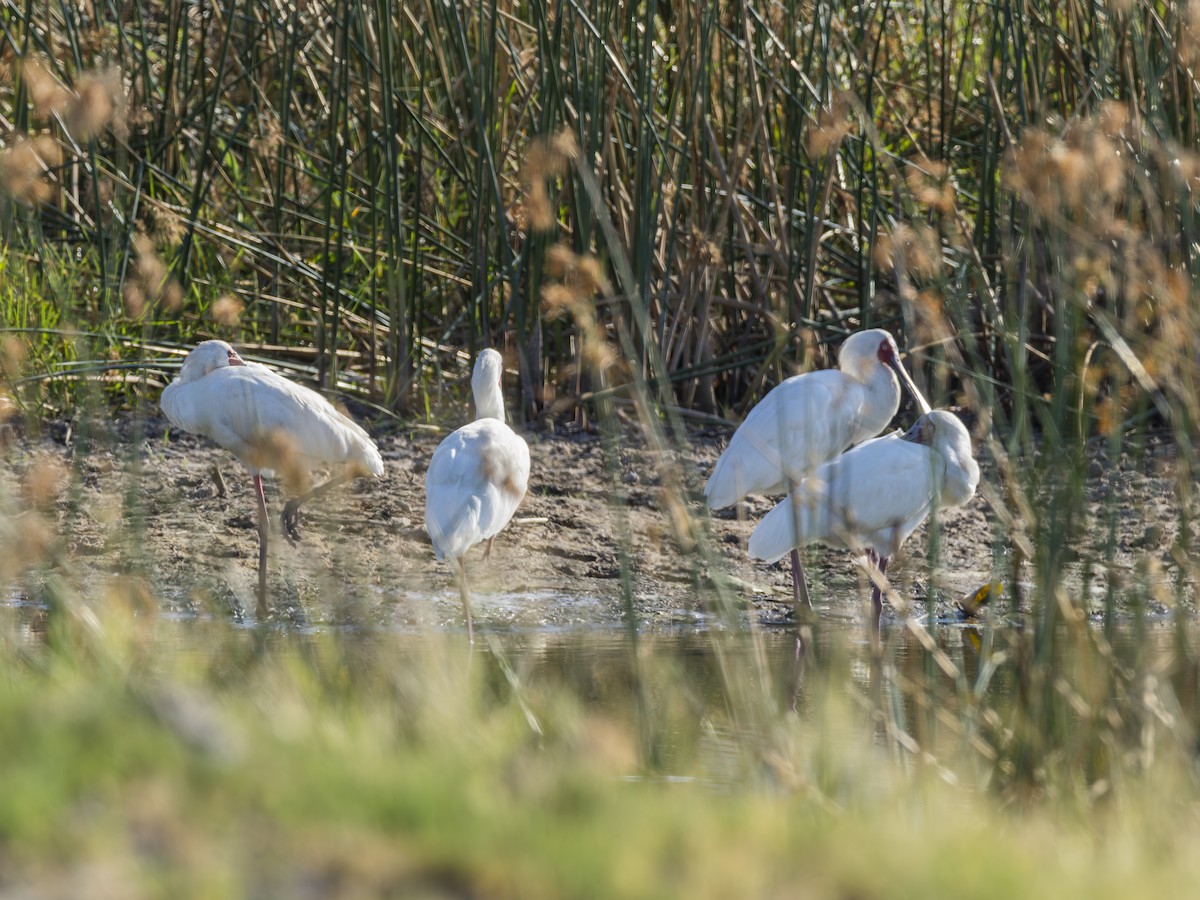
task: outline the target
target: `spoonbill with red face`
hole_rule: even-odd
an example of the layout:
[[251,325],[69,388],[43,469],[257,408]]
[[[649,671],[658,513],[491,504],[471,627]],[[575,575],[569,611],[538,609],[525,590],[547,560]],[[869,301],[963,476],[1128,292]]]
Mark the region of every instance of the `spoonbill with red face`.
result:
[[[927,403],[899,361],[895,341],[886,330],[874,329],[851,334],[840,347],[838,368],[808,372],[786,379],[769,392],[749,413],[718,460],[704,490],[710,509],[727,507],[752,494],[783,494],[796,488],[810,473],[848,448],[878,434],[889,424],[899,408],[901,384],[912,396],[922,413],[930,411]],[[798,551],[793,550],[791,556],[794,596],[798,613],[811,606]]]

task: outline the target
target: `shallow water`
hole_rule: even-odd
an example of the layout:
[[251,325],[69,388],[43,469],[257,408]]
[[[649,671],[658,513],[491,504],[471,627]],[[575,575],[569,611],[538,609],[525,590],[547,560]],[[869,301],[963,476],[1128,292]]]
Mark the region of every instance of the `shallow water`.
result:
[[[885,629],[883,654],[873,655],[865,624],[852,616],[822,619],[800,649],[793,630],[781,627],[723,627],[711,617],[687,614],[631,634],[625,627],[587,623],[586,612],[599,606],[595,599],[542,592],[535,596],[499,594],[480,598],[474,647],[452,613],[451,597],[410,598],[451,612],[447,627],[417,627],[408,622],[296,626],[289,623],[259,627],[226,618],[169,612],[135,615],[120,620],[138,646],[141,671],[171,675],[191,669],[204,672],[264,653],[286,657],[319,670],[343,665],[348,671],[389,672],[414,684],[450,669],[470,672],[483,703],[520,706],[536,732],[540,702],[554,692],[573,697],[587,716],[612,721],[642,739],[641,758],[652,765],[631,767],[630,776],[720,782],[733,774],[746,738],[789,709],[803,721],[816,720],[830,690],[859,711],[878,744],[932,727],[931,710],[950,718],[969,708],[1009,709],[1016,699],[1015,626],[998,621],[990,626],[941,621],[929,635],[926,624],[891,621]],[[1104,645],[1107,664],[1131,666],[1171,656],[1180,631],[1170,622],[1159,620],[1121,625],[1107,645],[1098,622],[1085,626],[1081,633]],[[0,628],[11,644],[38,647],[46,641],[47,608],[12,596],[0,602]],[[530,627],[529,607],[539,605],[571,607],[577,624]],[[1058,642],[1057,659],[1071,681],[1070,655],[1080,651],[1077,639]],[[861,727],[844,739],[861,741]]]

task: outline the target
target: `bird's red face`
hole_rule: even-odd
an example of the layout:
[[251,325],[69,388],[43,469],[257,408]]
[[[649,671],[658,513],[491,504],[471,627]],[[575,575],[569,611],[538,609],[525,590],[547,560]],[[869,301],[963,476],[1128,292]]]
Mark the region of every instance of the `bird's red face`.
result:
[[881,340],[877,352],[877,356],[880,362],[891,367],[896,367],[899,363],[894,344],[888,339]]
[[244,362],[232,347],[228,351],[228,366],[245,366]]

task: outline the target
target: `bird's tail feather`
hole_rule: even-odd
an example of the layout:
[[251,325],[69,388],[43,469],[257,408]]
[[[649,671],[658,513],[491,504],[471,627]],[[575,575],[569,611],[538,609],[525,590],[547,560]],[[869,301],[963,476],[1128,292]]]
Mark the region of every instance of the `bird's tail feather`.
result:
[[801,496],[796,493],[791,494],[772,509],[760,522],[751,535],[748,546],[748,553],[751,558],[774,562],[796,548],[821,540],[827,536],[829,531],[830,511],[827,498],[822,494]]

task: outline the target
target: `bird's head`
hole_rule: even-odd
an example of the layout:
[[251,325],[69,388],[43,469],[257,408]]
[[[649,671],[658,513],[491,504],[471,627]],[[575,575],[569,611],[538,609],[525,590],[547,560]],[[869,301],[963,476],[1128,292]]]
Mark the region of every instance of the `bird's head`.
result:
[[503,360],[499,352],[489,348],[480,352],[476,360],[472,377],[472,388],[476,406],[477,416],[481,418],[497,418],[503,421],[504,417],[502,386]]
[[899,353],[895,342],[890,333],[882,329],[871,329],[850,335],[843,344],[839,353],[839,369],[852,373],[863,380],[868,380],[874,366],[881,364],[892,370],[902,387],[913,399],[922,414],[930,412],[929,405],[899,360]]
[[920,416],[907,432],[903,436],[904,440],[929,446],[939,445],[948,446],[965,446],[969,454],[970,444],[970,435],[962,421],[953,413],[948,410],[939,409],[930,411]]
[[203,377],[213,370],[228,366],[241,366],[246,364],[228,342],[217,340],[210,340],[199,343],[186,357],[181,367],[178,379],[181,383],[188,383]]

